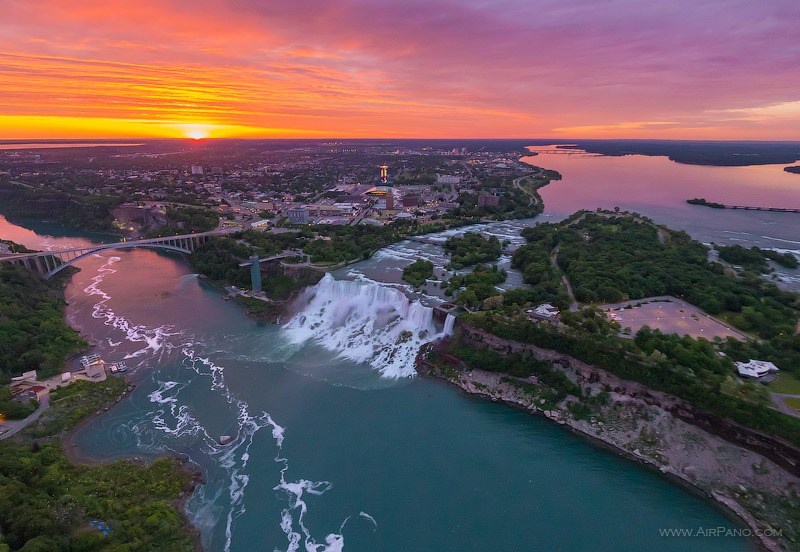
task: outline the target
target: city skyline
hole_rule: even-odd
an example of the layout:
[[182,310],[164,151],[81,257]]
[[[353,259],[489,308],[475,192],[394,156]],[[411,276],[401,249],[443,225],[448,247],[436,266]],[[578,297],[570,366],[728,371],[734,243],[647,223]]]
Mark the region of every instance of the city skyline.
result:
[[12,0],[5,5],[0,37],[0,139],[228,137],[259,138],[438,138],[634,138],[796,140],[800,111],[800,43],[794,37],[800,6],[788,0],[767,3],[744,0],[676,1],[667,6],[636,0],[601,3],[579,0],[568,5],[552,0],[488,2],[372,2],[348,0],[336,4],[206,0],[143,0],[138,3],[47,0],[35,3]]

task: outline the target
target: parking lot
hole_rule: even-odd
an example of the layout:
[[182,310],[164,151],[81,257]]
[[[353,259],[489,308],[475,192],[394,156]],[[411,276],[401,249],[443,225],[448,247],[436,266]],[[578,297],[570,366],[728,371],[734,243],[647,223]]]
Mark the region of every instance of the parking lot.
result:
[[630,328],[632,336],[645,325],[653,329],[657,329],[664,333],[676,333],[680,335],[688,335],[695,338],[703,337],[711,341],[714,337],[744,339],[744,335],[709,316],[695,306],[673,297],[655,297],[614,304],[603,305],[598,307],[605,312],[610,319],[616,319],[622,328]]

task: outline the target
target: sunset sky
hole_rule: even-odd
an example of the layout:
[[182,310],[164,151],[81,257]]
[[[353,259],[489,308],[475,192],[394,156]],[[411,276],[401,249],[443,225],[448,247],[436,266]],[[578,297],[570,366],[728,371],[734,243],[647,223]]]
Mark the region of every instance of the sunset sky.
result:
[[0,0],[0,139],[170,137],[558,137],[800,140],[800,0],[292,0]]

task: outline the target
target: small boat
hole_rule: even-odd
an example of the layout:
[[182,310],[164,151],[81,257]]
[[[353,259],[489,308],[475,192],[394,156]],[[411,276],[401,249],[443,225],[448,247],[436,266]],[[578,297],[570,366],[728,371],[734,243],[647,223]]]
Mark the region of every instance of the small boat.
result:
[[111,373],[121,373],[126,371],[127,370],[127,366],[124,362],[120,361],[121,362],[115,362],[110,364],[109,367]]
[[234,437],[227,435],[221,435],[219,439],[219,443],[224,446],[229,444],[235,440]]
[[101,359],[98,354],[90,354],[92,355],[83,356],[80,360],[81,364],[85,367],[87,367],[93,364],[103,363]]

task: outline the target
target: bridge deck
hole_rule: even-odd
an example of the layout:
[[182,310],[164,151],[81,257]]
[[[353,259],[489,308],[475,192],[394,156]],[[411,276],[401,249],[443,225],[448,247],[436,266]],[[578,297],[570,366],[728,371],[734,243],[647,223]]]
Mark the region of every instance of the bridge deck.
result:
[[[280,254],[269,257],[263,258],[259,258],[259,264],[272,261],[277,260],[284,258],[300,256],[302,255],[302,253],[292,252],[285,252]],[[253,265],[249,261],[238,264],[241,267],[245,267]]]
[[9,261],[22,259],[89,251],[100,251],[108,249],[115,249],[123,247],[130,247],[143,246],[175,241],[197,238],[218,236],[231,233],[230,229],[221,231],[212,231],[208,232],[137,240],[123,241],[72,248],[60,249],[56,250],[0,256],[0,260],[5,261]]
[[205,242],[207,238],[230,233],[236,229],[225,229],[199,233],[129,241],[125,241],[49,251],[8,255],[0,257],[0,263],[11,263],[23,265],[29,269],[37,272],[48,278],[79,260],[102,251],[140,247],[151,247],[186,253],[191,253],[200,244]]

